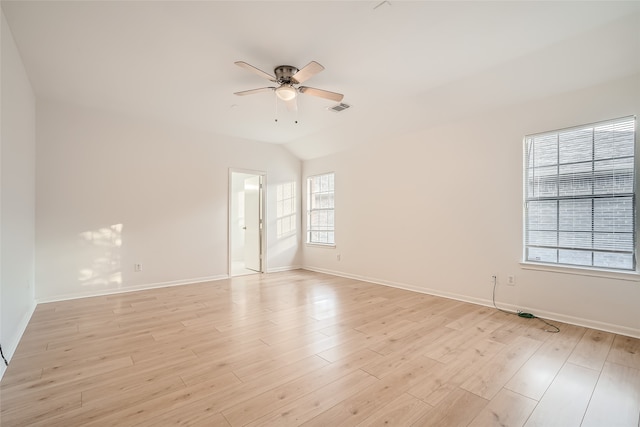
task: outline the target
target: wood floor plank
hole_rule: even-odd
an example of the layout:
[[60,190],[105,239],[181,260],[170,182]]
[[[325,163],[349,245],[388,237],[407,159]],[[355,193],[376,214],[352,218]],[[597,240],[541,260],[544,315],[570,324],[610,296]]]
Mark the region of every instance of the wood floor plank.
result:
[[319,344],[327,343],[328,344],[333,343],[322,350],[318,350],[318,355],[330,362],[334,362],[344,357],[346,354],[358,352],[369,348],[369,344],[373,344],[386,338],[386,336],[379,336],[367,335],[353,329],[347,330],[331,335],[326,339],[319,341]]
[[598,371],[567,363],[562,368],[524,426],[528,427],[578,427],[581,423],[598,378]]
[[463,389],[457,388],[435,407],[420,418],[414,425],[423,427],[460,426],[467,426],[482,410],[488,404],[487,400]]
[[[82,396],[82,408],[76,412],[75,417],[66,417],[66,421],[73,425],[83,425],[93,420],[105,418],[117,411],[121,411],[126,408],[128,408],[169,395],[177,393],[186,389],[179,377],[163,377],[155,381],[142,383],[124,388],[120,385],[115,385],[96,388],[89,391],[105,391],[100,395],[92,392],[90,398],[85,391]],[[234,379],[229,376],[228,379],[233,382]],[[219,377],[215,380],[220,381],[222,377]]]
[[[228,373],[209,381],[203,382],[168,393],[156,395],[151,398],[132,405],[123,406],[119,404],[111,405],[103,400],[91,405],[87,405],[86,414],[91,416],[91,420],[83,421],[80,425],[89,426],[120,425],[140,425],[147,420],[157,417],[174,409],[187,406],[190,402],[200,400],[205,396],[225,393],[241,382],[230,373]],[[101,409],[106,412],[104,416],[96,417],[96,412]],[[159,421],[155,420],[155,425],[159,425]],[[107,413],[106,408],[111,408]]]
[[[96,355],[104,352],[105,349],[111,349],[119,347],[129,348],[133,345],[139,345],[143,342],[152,343],[153,339],[149,330],[140,330],[134,331],[126,329],[122,329],[116,332],[112,332],[97,334],[81,334],[77,336],[49,342],[47,346],[47,351],[55,350],[59,350],[63,352],[81,352],[88,355]],[[163,327],[159,325],[156,327]]]
[[317,388],[326,386],[354,372],[359,371],[361,367],[374,360],[378,360],[381,356],[369,350],[363,350],[357,353],[351,354],[340,360],[306,373],[290,381],[269,388],[260,394],[246,397],[236,404],[222,411],[226,418],[232,425],[244,425],[262,418],[268,418],[270,413],[292,404],[298,399],[311,394]]
[[406,393],[397,397],[392,401],[377,408],[370,412],[369,416],[357,425],[359,427],[373,427],[404,426],[414,425],[417,420],[433,408],[421,400],[414,397]]
[[394,329],[381,331],[381,334],[376,334],[380,339],[369,344],[369,348],[378,353],[384,355],[389,355],[402,350],[412,345],[418,340],[422,340],[437,326],[431,325],[416,325],[415,322],[409,322]]
[[[211,426],[220,427],[230,427],[230,425],[221,413],[215,413],[197,420],[192,420],[188,423],[189,427],[213,427]],[[184,422],[179,421],[174,424],[177,425],[184,425]]]
[[244,402],[253,403],[266,393],[281,384],[287,384],[307,375],[311,375],[325,367],[328,363],[315,355],[311,360],[304,360],[277,368],[266,374],[233,387],[225,388],[206,396],[194,396],[190,401],[186,401],[168,410],[160,410],[158,415],[140,420],[136,425],[152,427],[163,424],[176,425],[190,425],[206,421],[215,413],[240,405]]
[[560,334],[548,334],[539,319],[524,319],[486,307],[321,273],[296,270],[285,272],[244,276],[225,280],[42,304],[38,305],[0,383],[0,418],[2,425],[38,427],[113,426],[156,427],[160,425],[209,426],[280,425],[350,425],[438,426],[531,425],[625,425],[637,427],[640,397],[640,340],[559,323]]
[[465,314],[458,317],[446,325],[447,327],[458,330],[467,330],[475,326],[479,323],[491,316],[495,314],[495,310],[488,307],[481,306],[470,311]]
[[640,370],[607,361],[599,378],[582,423],[582,427],[614,426],[619,427],[637,427],[640,423]]
[[[319,332],[312,332],[304,333],[300,330],[290,334],[285,330],[277,339],[271,334],[259,340],[266,344],[274,353],[278,354],[302,348],[314,347],[316,344],[324,341],[329,342],[333,342],[333,346],[338,345],[351,341],[353,337],[363,337],[358,331],[351,330],[329,337]],[[321,350],[315,350],[316,353]]]
[[504,351],[506,345],[486,339],[477,343],[465,352],[461,354],[459,359],[448,363],[444,363],[440,362],[432,371],[430,376],[410,390],[409,393],[424,400],[426,402],[433,406],[437,405],[463,383],[484,370],[484,366]]
[[440,327],[431,329],[423,338],[416,340],[405,347],[400,351],[395,352],[388,355],[378,362],[369,364],[362,369],[380,379],[381,379],[391,374],[403,366],[423,356],[424,348],[428,341],[433,341],[447,332],[445,331],[451,331],[447,328]]
[[489,400],[493,398],[498,392],[524,364],[534,353],[540,347],[541,342],[525,337],[518,337],[512,344],[508,346],[485,365],[481,371],[474,375],[462,384],[461,388],[476,394]]
[[186,388],[185,384],[178,375],[170,376],[147,375],[143,374],[141,375],[132,375],[127,381],[119,380],[111,383],[104,381],[95,387],[86,390],[82,392],[82,401],[83,405],[91,405],[101,400],[110,399],[110,404],[116,399],[120,400],[120,405],[127,404],[131,404],[137,401],[149,399],[161,394],[167,393]]
[[616,334],[590,329],[588,329],[569,357],[568,362],[588,368],[596,370],[601,370],[605,362]]
[[38,399],[38,410],[35,411],[30,407],[34,402],[24,402],[16,406],[3,402],[2,407],[2,413],[0,421],[3,426],[33,426],[40,422],[49,423],[50,419],[62,414],[66,418],[68,412],[81,407],[81,395],[78,391],[74,393],[62,395],[50,395],[45,398]]
[[361,370],[357,370],[349,374],[296,400],[295,401],[248,424],[246,426],[263,427],[281,425],[300,425],[312,419],[319,414],[333,407],[338,403],[363,390],[373,386],[378,380],[374,377]]
[[[37,366],[33,368],[28,367],[24,368],[12,368],[11,370],[6,372],[2,379],[1,385],[3,390],[8,390],[12,387],[18,386],[22,386],[26,383],[33,383],[41,379],[42,372],[42,368]],[[13,365],[13,359],[11,364]]]
[[104,357],[111,358],[128,357],[130,353],[129,349],[125,348],[111,347],[108,349],[103,349],[99,345],[89,349],[81,347],[67,349],[63,350],[59,349],[47,351],[45,348],[40,352],[36,353],[16,359],[12,359],[12,365],[16,370],[21,372],[39,369],[42,374],[46,370],[47,372],[54,371],[59,368],[70,367],[77,367],[78,364],[89,359]]
[[614,339],[611,349],[607,358],[607,361],[636,369],[640,369],[640,340],[628,337],[617,335]]
[[[492,336],[492,339],[507,344],[511,343],[519,337],[525,337],[543,342],[551,336],[546,330],[548,327],[536,318],[531,319],[527,318],[522,318],[509,313],[499,312],[494,317],[496,320],[501,318],[503,322],[503,326],[495,331]],[[562,324],[557,324],[562,328]]]
[[416,308],[423,313],[427,312],[426,308],[430,307],[429,311],[431,312],[439,306],[448,305],[452,305],[456,303],[456,301],[448,299],[440,298],[426,294],[416,294],[416,293],[407,291],[402,293],[394,293],[395,296],[394,301],[396,305],[407,309]]
[[75,381],[77,379],[90,377],[104,373],[114,372],[127,367],[133,366],[133,362],[130,356],[126,356],[113,359],[98,361],[94,359],[95,363],[91,364],[85,364],[77,367],[67,366],[61,371],[54,371],[44,372],[39,382],[49,386],[53,384],[64,384]]
[[369,387],[341,401],[329,409],[323,412],[303,425],[352,426],[364,421],[375,409],[391,401],[400,393],[403,393],[427,376],[430,370],[437,362],[426,358],[422,358],[404,366],[382,380],[377,381]]
[[[70,394],[80,391],[84,392],[95,388],[99,389],[104,386],[110,386],[116,384],[126,385],[131,379],[138,380],[142,383],[176,375],[184,370],[185,363],[189,362],[190,367],[192,358],[187,361],[180,359],[172,359],[161,363],[155,363],[151,365],[138,364],[81,377],[47,379],[49,380],[36,379],[8,386],[2,383],[0,403],[9,402],[14,399],[29,402],[37,401],[49,395],[57,395]],[[23,399],[26,394],[30,399]]]
[[540,400],[547,389],[574,349],[585,333],[585,329],[581,327],[565,325],[560,333],[555,334],[545,341],[526,363],[517,372],[509,381],[505,386],[505,388],[535,400]]
[[423,355],[445,363],[449,360],[455,359],[459,353],[473,346],[475,342],[480,341],[490,336],[492,332],[501,326],[502,324],[491,319],[485,318],[470,326],[472,327],[454,329],[455,332],[442,338],[437,345],[430,348]]
[[[172,425],[193,425],[206,424],[211,417],[222,409],[244,400],[249,399],[265,390],[271,389],[278,380],[287,381],[301,374],[299,367],[294,365],[284,367],[249,383],[244,384],[228,389],[223,389],[218,392],[202,397],[194,396],[190,401],[186,401],[167,412],[163,410],[158,411],[160,415],[137,421],[136,425],[143,426]],[[307,364],[306,369],[313,365]],[[318,362],[322,360],[317,358]]]
[[467,427],[519,427],[523,426],[534,409],[538,402],[536,400],[528,398],[519,394],[503,388],[473,420]]

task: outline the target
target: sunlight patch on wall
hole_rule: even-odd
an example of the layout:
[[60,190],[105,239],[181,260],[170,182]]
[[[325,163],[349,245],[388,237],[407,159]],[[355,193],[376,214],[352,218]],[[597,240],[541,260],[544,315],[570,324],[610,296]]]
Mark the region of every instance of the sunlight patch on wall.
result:
[[123,224],[114,224],[114,225],[80,233],[79,238],[79,244],[83,248],[86,255],[86,264],[78,269],[78,280],[82,286],[90,286],[94,287],[98,286],[105,287],[109,285],[122,285],[122,279],[121,250],[122,244],[122,236]]
[[276,223],[277,237],[280,238],[295,235],[297,229],[296,225],[297,221],[296,209],[295,182],[288,182],[277,186],[276,193],[276,204],[277,208],[276,217]]

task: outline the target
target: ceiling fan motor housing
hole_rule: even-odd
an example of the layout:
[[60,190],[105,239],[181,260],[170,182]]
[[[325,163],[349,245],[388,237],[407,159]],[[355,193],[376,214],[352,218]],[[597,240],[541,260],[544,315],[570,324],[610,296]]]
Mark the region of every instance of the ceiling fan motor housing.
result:
[[300,83],[291,77],[299,71],[297,67],[286,65],[282,65],[275,68],[274,71],[276,77],[276,81],[280,84],[295,84]]

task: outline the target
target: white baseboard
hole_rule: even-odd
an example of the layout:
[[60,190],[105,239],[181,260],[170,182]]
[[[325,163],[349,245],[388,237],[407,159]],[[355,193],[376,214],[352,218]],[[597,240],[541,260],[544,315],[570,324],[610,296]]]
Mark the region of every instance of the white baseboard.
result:
[[[536,316],[547,320],[560,322],[589,328],[631,337],[640,339],[640,329],[633,328],[594,320],[565,315],[560,313],[550,312],[538,309],[534,307],[518,306],[502,303],[498,303],[499,307],[505,310],[514,312],[521,311],[532,313]],[[443,291],[396,282],[358,275],[349,274],[343,272],[324,269],[306,266],[302,268],[311,271],[364,281],[372,283],[416,292],[436,296],[442,297],[484,306],[493,307],[493,301],[486,299],[481,299]]]
[[279,272],[290,271],[299,269],[303,269],[302,268],[301,266],[286,266],[284,267],[268,268],[266,272],[269,273],[274,273]]
[[62,301],[99,296],[110,295],[140,291],[175,286],[179,286],[228,279],[229,275],[216,275],[218,276],[213,276],[194,278],[172,281],[154,283],[132,286],[124,288],[103,290],[104,291],[98,291],[68,294],[65,294],[53,297],[47,297],[35,299],[38,304],[43,303]]
[[[61,301],[91,297],[117,294],[175,286],[186,285],[228,279],[232,276],[225,275],[220,275],[194,278],[172,281],[154,283],[125,287],[127,288],[109,289],[100,291],[84,292],[65,294],[50,297],[36,298],[36,304]],[[301,266],[286,266],[284,267],[271,268],[266,272],[270,273],[287,271],[301,269]]]
[[[10,362],[26,329],[31,318],[37,306],[36,302],[34,300],[27,311],[23,316],[17,326],[16,332],[12,338],[3,349],[3,353],[6,359]],[[0,380],[1,380],[7,368],[4,364],[4,362],[0,360]]]

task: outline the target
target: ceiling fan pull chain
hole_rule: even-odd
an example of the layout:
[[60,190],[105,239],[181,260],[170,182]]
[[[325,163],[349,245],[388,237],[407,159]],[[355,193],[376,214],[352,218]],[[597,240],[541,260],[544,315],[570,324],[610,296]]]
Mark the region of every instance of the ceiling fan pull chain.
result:
[[274,91],[275,112],[275,122],[278,122],[278,98]]

